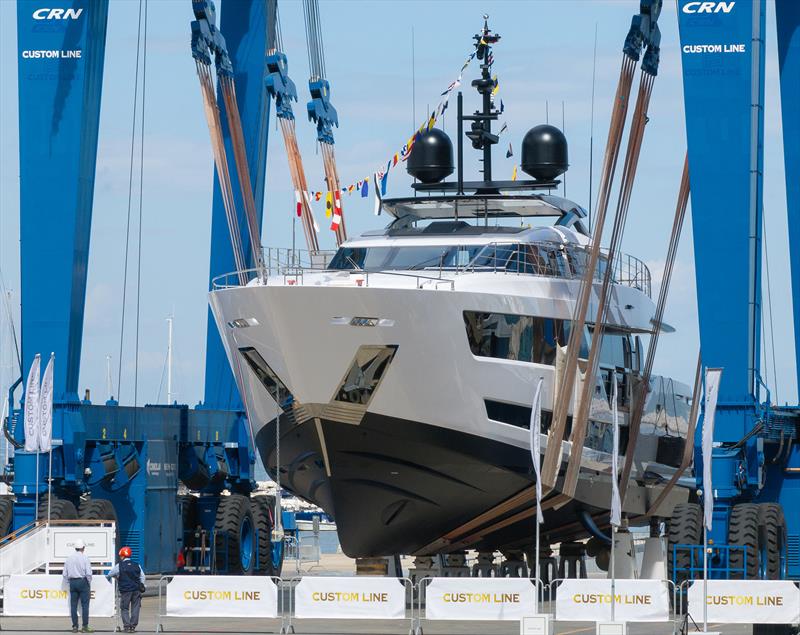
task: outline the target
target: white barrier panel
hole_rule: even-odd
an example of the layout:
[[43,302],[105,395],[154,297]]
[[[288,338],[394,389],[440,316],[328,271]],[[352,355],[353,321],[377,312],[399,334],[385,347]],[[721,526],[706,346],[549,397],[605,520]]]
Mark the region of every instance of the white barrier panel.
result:
[[[707,580],[707,615],[709,621],[725,623],[758,624],[800,624],[800,589],[790,581],[730,580]],[[692,583],[688,592],[689,612],[696,621],[703,618],[704,585],[702,579]]]
[[294,607],[294,617],[302,619],[311,618],[340,619],[405,619],[406,591],[405,581],[396,578],[318,577],[303,577],[295,586]]
[[[43,575],[11,575],[4,585],[3,616],[23,616],[38,617],[51,616],[66,617],[70,615],[69,585],[61,575]],[[91,585],[90,617],[115,617],[115,586],[102,575],[93,575]]]
[[277,587],[271,578],[259,576],[203,576],[186,575],[174,577],[167,585],[166,596],[166,617],[237,617],[274,618],[278,616]]
[[531,580],[524,578],[433,578],[425,589],[425,618],[429,620],[476,620],[485,621],[508,620],[519,621],[522,617],[532,615],[535,611],[535,587]]
[[[611,589],[612,581],[608,579],[566,579],[557,587],[556,606],[556,620],[611,622],[612,617],[612,598]],[[616,621],[637,622],[665,622],[669,620],[670,605],[668,584],[664,581],[644,579],[618,579],[615,583],[615,617]]]

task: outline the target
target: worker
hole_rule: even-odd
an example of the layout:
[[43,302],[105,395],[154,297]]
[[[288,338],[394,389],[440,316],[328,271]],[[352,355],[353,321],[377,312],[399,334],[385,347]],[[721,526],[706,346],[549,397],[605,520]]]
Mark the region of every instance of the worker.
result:
[[92,575],[91,563],[85,553],[85,542],[81,539],[76,539],[74,546],[75,551],[66,560],[64,564],[63,577],[69,585],[72,632],[78,632],[78,603],[80,599],[83,628],[81,632],[94,632],[89,626],[89,613],[90,591]]
[[120,601],[120,610],[125,632],[135,632],[138,624],[142,595],[145,589],[146,578],[141,566],[131,560],[132,551],[130,547],[124,545],[119,551],[120,562],[113,567],[105,576],[109,580],[113,577],[117,577],[119,581]]

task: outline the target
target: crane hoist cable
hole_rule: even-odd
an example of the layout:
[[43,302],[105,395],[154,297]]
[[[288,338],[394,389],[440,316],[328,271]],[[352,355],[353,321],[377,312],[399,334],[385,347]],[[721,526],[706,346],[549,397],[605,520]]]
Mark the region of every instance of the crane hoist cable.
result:
[[216,27],[213,4],[206,0],[193,0],[193,9],[196,19],[192,24],[192,54],[195,60],[204,104],[204,111],[209,129],[213,154],[230,236],[232,250],[240,284],[246,283],[248,265],[245,257],[228,160],[223,137],[220,115],[211,68],[213,54],[221,94],[223,98],[240,189],[249,233],[252,258],[259,275],[263,274],[263,257],[261,247],[260,230],[249,173],[246,149],[233,79],[233,68],[226,49],[224,38]]
[[657,65],[660,37],[657,22],[661,7],[661,0],[641,0],[639,14],[634,16],[623,50],[623,59],[614,104],[602,170],[596,208],[595,233],[588,254],[570,329],[563,372],[558,383],[551,426],[548,432],[548,442],[542,467],[542,483],[550,490],[554,489],[559,472],[562,455],[562,442],[565,436],[568,411],[572,402],[578,368],[578,356],[582,347],[587,312],[594,286],[595,274],[600,256],[600,244],[623,134],[635,68],[641,54],[643,46],[647,46],[643,67],[653,62]]
[[290,174],[295,192],[297,213],[300,218],[309,252],[313,254],[319,252],[319,245],[317,235],[318,228],[313,217],[302,158],[297,141],[295,119],[291,103],[298,100],[296,88],[288,73],[288,60],[282,49],[282,38],[276,0],[271,0],[268,4],[268,20],[273,20],[274,26],[268,33],[268,50],[266,59],[267,73],[265,84],[270,96],[274,98],[276,106],[276,113],[284,141]]
[[[597,298],[597,308],[586,370],[583,379],[577,413],[573,414],[570,456],[563,484],[562,491],[566,496],[574,496],[580,470],[581,458],[586,435],[605,329],[611,297],[613,273],[621,268],[620,249],[625,227],[647,119],[647,114],[655,75],[648,71],[643,64],[638,94],[630,128],[628,144],[621,179],[619,195],[613,223],[612,233],[606,257],[606,264]],[[616,370],[612,370],[612,381],[617,381]]]
[[334,146],[333,127],[338,125],[338,115],[330,100],[330,85],[326,77],[324,51],[319,4],[319,0],[303,0],[303,4],[309,64],[309,88],[312,98],[307,105],[308,118],[317,125],[317,139],[320,146],[327,189],[326,205],[332,216],[331,230],[335,232],[337,246],[342,244],[347,238],[341,199],[341,185],[335,158]]

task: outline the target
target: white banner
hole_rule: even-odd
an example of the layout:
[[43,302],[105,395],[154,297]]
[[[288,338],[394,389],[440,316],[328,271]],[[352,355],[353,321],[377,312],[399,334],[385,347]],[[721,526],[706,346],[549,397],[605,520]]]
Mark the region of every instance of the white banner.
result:
[[[3,616],[20,616],[43,617],[48,616],[66,617],[70,615],[69,585],[61,575],[11,575],[4,586],[3,592],[4,596]],[[93,575],[91,585],[91,595],[89,611],[91,617],[113,617],[115,613],[115,589],[114,584],[101,575]]]
[[613,423],[612,444],[612,468],[611,472],[612,488],[610,520],[611,525],[618,528],[621,524],[621,503],[619,489],[618,485],[619,481],[618,469],[619,465],[619,427],[617,375],[613,372],[611,381],[612,387],[612,419]]
[[[800,590],[792,581],[730,580],[707,580],[707,613],[709,622],[752,624],[800,624]],[[689,612],[696,621],[703,620],[703,581],[692,582],[688,592]]]
[[532,580],[524,578],[434,578],[425,588],[425,617],[430,620],[484,620],[491,621],[500,620],[519,621],[522,617],[533,615],[536,607],[535,588]]
[[[615,583],[615,619],[619,621],[634,622],[665,622],[669,620],[670,601],[668,584],[662,580],[639,579],[617,579]],[[563,581],[557,588],[556,607],[556,620],[611,622],[612,597],[611,592],[612,581],[608,579],[571,579]]]
[[41,386],[39,398],[40,406],[38,442],[40,452],[50,452],[52,445],[52,427],[53,405],[53,392],[54,354],[51,354],[43,376]]
[[295,617],[300,619],[309,618],[338,619],[406,619],[406,586],[404,581],[396,578],[320,577],[303,577],[295,588]]
[[536,482],[535,486],[537,523],[543,524],[544,520],[541,508],[542,495],[541,472],[541,406],[543,378],[539,377],[532,405],[529,427],[531,443],[531,452],[534,471]]
[[30,452],[38,452],[39,446],[39,429],[40,407],[39,403],[40,385],[40,355],[36,354],[28,374],[25,392],[24,417],[25,445],[25,451]]
[[722,369],[716,368],[707,368],[705,376],[705,394],[704,413],[702,433],[703,481],[704,524],[708,530],[712,530],[713,506],[712,454],[713,444],[714,424],[718,393],[722,373]]
[[188,617],[233,617],[276,618],[278,613],[277,586],[271,578],[260,576],[209,576],[182,575],[173,577],[167,585],[166,600],[166,615]]

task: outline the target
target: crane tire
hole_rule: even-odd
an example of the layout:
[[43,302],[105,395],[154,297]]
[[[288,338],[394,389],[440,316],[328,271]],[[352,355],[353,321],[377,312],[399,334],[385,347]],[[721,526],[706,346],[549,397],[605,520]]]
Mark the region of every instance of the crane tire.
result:
[[760,535],[760,544],[762,548],[761,557],[761,578],[769,580],[785,579],[787,572],[786,548],[787,544],[787,528],[784,513],[781,505],[776,503],[760,503],[758,507],[758,520]]
[[0,539],[10,533],[13,525],[13,497],[9,496],[0,497]]
[[215,547],[216,567],[219,572],[225,571],[229,575],[251,575],[256,567],[255,556],[256,551],[255,542],[255,526],[249,497],[239,494],[232,494],[228,496],[221,496],[217,511],[215,525]]
[[685,570],[692,566],[693,552],[685,550],[677,550],[673,557],[673,545],[698,545],[702,543],[703,529],[703,515],[701,506],[696,503],[680,503],[675,506],[671,517],[668,522],[668,546],[667,557],[669,578],[679,585],[691,575]]
[[741,546],[745,549],[731,549],[728,556],[731,579],[758,579],[760,567],[760,553],[759,506],[751,503],[742,503],[733,506],[730,515],[728,529],[728,546]]

